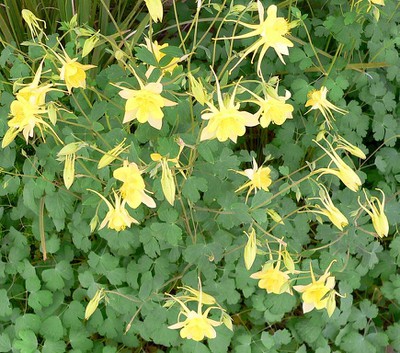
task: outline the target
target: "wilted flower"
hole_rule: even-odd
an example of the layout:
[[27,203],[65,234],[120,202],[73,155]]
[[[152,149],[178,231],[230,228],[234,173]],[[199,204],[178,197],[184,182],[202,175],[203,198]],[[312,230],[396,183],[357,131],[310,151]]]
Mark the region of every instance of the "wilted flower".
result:
[[314,140],[327,154],[331,158],[333,163],[336,165],[337,169],[327,168],[321,168],[315,171],[316,173],[320,172],[320,175],[327,174],[331,174],[335,175],[340,178],[345,185],[352,191],[356,192],[362,184],[361,180],[358,176],[339,156],[333,148],[331,144],[324,138],[324,139],[330,148],[330,152],[316,141]]
[[304,107],[311,107],[306,113],[311,112],[309,111],[318,109],[321,112],[325,119],[329,127],[331,127],[331,120],[335,120],[333,115],[332,110],[344,115],[348,113],[347,111],[336,106],[327,100],[326,95],[327,97],[328,89],[323,85],[320,90],[313,90],[308,93],[308,99]]
[[329,270],[334,261],[333,260],[328,267],[323,275],[317,280],[315,278],[312,267],[310,262],[310,271],[312,283],[305,285],[300,285],[292,287],[297,291],[302,293],[303,307],[303,312],[306,313],[312,311],[314,308],[318,310],[326,308],[329,317],[332,315],[336,307],[335,296],[338,293],[334,290],[335,282],[335,278],[331,276]]
[[[383,191],[379,189],[376,189],[381,192],[383,197],[382,202],[376,197],[372,197],[369,200],[364,189],[363,191],[368,204],[368,208],[361,204],[359,198],[358,201],[360,206],[364,210],[370,215],[374,228],[377,234],[380,238],[387,237],[389,230],[389,225],[388,220],[384,212],[385,199],[385,195]],[[377,204],[376,206],[375,201]]]
[[203,130],[200,137],[201,141],[217,138],[221,142],[225,141],[229,139],[236,143],[238,136],[242,136],[245,134],[246,128],[258,125],[258,118],[256,115],[243,111],[239,111],[240,103],[235,104],[235,97],[237,86],[235,88],[232,95],[225,100],[223,99],[218,79],[214,72],[214,74],[216,79],[217,93],[219,109],[211,102],[206,102],[209,113],[203,113],[201,117],[205,120],[209,120],[208,124]]
[[249,188],[246,199],[253,190],[256,192],[261,189],[267,191],[272,182],[270,175],[271,171],[270,167],[258,167],[256,160],[253,157],[253,168],[242,171],[236,171],[236,173],[246,176],[250,180],[234,191],[239,192],[247,188]]
[[151,19],[155,22],[162,21],[163,17],[163,9],[162,0],[145,0],[145,3],[149,12]]
[[349,224],[347,219],[333,203],[329,195],[328,191],[324,185],[320,184],[319,187],[320,187],[319,198],[314,198],[321,201],[324,207],[324,208],[317,204],[311,207],[310,211],[314,213],[321,214],[327,216],[334,225],[341,230]]
[[63,65],[60,71],[60,79],[65,81],[67,87],[68,93],[71,93],[72,88],[76,88],[80,87],[82,88],[86,88],[86,73],[85,71],[90,69],[96,67],[95,65],[84,65],[78,62],[77,63],[78,58],[71,59],[64,51],[64,58],[57,54],[57,56]]
[[43,23],[43,27],[46,28],[46,23],[45,21],[40,19],[34,15],[31,11],[27,9],[23,9],[21,12],[22,16],[24,20],[27,24],[31,33],[32,37],[32,38],[36,37],[40,34],[38,33],[42,33],[46,36],[44,32],[39,23],[41,22]]
[[244,248],[244,260],[246,269],[249,270],[253,264],[256,257],[257,251],[257,240],[256,233],[253,227],[251,230],[249,234],[245,232],[248,238],[248,240]]
[[142,203],[151,208],[156,207],[155,201],[148,195],[146,193],[145,185],[143,177],[141,176],[142,172],[138,168],[137,164],[133,163],[129,163],[125,160],[124,166],[117,169],[113,172],[114,178],[123,182],[123,184],[120,189],[121,197],[127,202],[129,206],[135,209]]
[[173,106],[177,104],[161,96],[163,88],[162,84],[158,82],[154,82],[144,85],[140,79],[136,75],[141,89],[137,90],[124,88],[118,93],[122,98],[126,99],[125,112],[123,123],[126,123],[136,119],[141,123],[145,123],[147,122],[153,127],[159,130],[162,128],[162,121],[164,114],[162,108],[166,106]]
[[366,156],[363,151],[359,148],[355,146],[341,136],[335,136],[335,137],[337,149],[343,149],[347,151],[353,155],[359,158],[364,159],[366,158]]
[[104,154],[99,161],[97,169],[101,169],[113,162],[121,153],[125,151],[128,147],[124,147],[124,143],[126,139],[125,139],[115,147]]
[[104,289],[102,288],[98,289],[95,294],[86,307],[85,312],[85,320],[88,320],[98,307],[99,303],[105,296]]
[[130,216],[128,212],[125,208],[126,201],[124,200],[121,202],[120,196],[114,192],[115,202],[115,208],[106,198],[96,191],[91,189],[87,189],[95,193],[102,198],[102,199],[107,205],[109,210],[106,215],[106,216],[100,225],[99,230],[103,228],[108,224],[108,229],[113,229],[119,232],[119,231],[123,230],[127,227],[130,227],[132,223],[140,224],[137,220]]
[[235,67],[249,54],[253,52],[252,61],[260,47],[261,49],[257,65],[257,73],[261,75],[261,62],[268,49],[271,47],[275,50],[280,60],[285,64],[285,62],[282,55],[289,55],[288,47],[293,47],[293,43],[288,39],[285,36],[289,34],[290,29],[294,26],[294,23],[289,23],[284,17],[277,17],[277,5],[270,5],[267,10],[267,17],[264,21],[264,9],[262,3],[258,0],[257,3],[260,24],[249,24],[238,21],[240,22],[237,22],[247,28],[252,29],[252,31],[248,33],[228,38],[229,39],[242,39],[257,36],[258,38],[255,42],[246,49],[244,51],[238,63],[236,63]]
[[65,187],[68,189],[72,186],[75,176],[75,153],[73,153],[65,156],[64,168],[63,173],[63,178]]
[[274,261],[269,261],[264,264],[261,271],[252,274],[250,277],[254,279],[259,279],[258,286],[263,289],[265,289],[269,293],[280,294],[286,292],[292,294],[290,286],[290,282],[289,271],[281,271],[280,268],[281,262],[279,258],[274,268]]

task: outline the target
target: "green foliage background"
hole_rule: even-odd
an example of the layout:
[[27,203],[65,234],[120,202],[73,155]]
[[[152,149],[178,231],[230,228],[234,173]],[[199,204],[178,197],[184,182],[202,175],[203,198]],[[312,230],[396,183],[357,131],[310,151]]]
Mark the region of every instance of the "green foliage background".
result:
[[[232,83],[238,80],[249,89],[259,89],[254,65],[247,58],[228,76],[228,70],[238,58],[237,53],[250,44],[251,40],[232,41],[220,39],[244,32],[235,21],[225,21],[239,16],[243,22],[252,22],[256,12],[235,12],[233,5],[248,5],[247,1],[204,2],[199,18],[194,21],[196,1],[177,2],[166,8],[162,24],[151,23],[143,2],[93,1],[90,9],[81,1],[76,1],[77,26],[99,30],[103,36],[94,51],[81,62],[98,65],[88,73],[88,88],[75,90],[70,97],[61,92],[50,92],[51,99],[59,101],[69,112],[60,110],[55,131],[65,143],[84,141],[89,145],[79,151],[74,185],[66,191],[62,179],[63,164],[55,160],[61,146],[49,135],[44,143],[38,134],[26,145],[22,138],[0,151],[0,218],[0,352],[42,353],[83,352],[255,353],[260,352],[370,352],[400,351],[400,244],[397,227],[400,221],[399,188],[400,177],[399,152],[400,13],[398,1],[386,0],[378,21],[366,10],[368,2],[357,12],[351,0],[328,1],[284,1],[278,4],[280,14],[289,19],[300,10],[304,24],[291,30],[294,45],[283,66],[272,50],[268,51],[262,66],[264,78],[279,75],[281,88],[292,92],[291,104],[295,107],[294,118],[283,125],[250,129],[237,143],[212,141],[197,142],[203,107],[187,94],[189,87],[186,72],[199,76],[210,94],[215,83],[210,72],[210,64],[218,75],[225,92],[232,92]],[[315,84],[327,86],[331,102],[349,110],[349,114],[337,117],[336,126],[341,135],[368,154],[365,161],[352,159],[368,190],[381,188],[387,196],[385,211],[390,222],[390,237],[378,240],[371,235],[373,228],[368,215],[350,216],[358,208],[357,197],[332,177],[323,176],[334,192],[334,201],[351,222],[342,233],[328,222],[320,224],[312,214],[294,212],[305,198],[315,196],[315,185],[305,178],[309,172],[306,162],[329,163],[312,141],[318,133],[321,117],[305,111],[306,96]],[[118,185],[111,173],[120,162],[98,171],[97,164],[103,153],[125,139],[129,149],[122,156],[132,162],[154,166],[149,154],[156,152],[173,158],[178,154],[177,136],[189,146],[182,153],[180,160],[188,177],[176,173],[177,197],[174,207],[164,200],[159,176],[145,179],[157,203],[155,211],[142,206],[131,213],[141,224],[117,233],[106,228],[92,233],[89,227],[99,201],[87,188],[109,192]],[[298,267],[308,271],[310,261],[315,272],[321,275],[332,260],[337,260],[332,269],[344,298],[338,298],[338,308],[330,319],[324,310],[302,314],[299,296],[267,294],[250,277],[268,258],[259,254],[250,272],[244,267],[243,248],[248,238],[242,233],[254,225],[261,241],[269,239],[261,230],[271,229],[271,234],[286,241],[290,252],[297,255]],[[29,8],[48,23],[48,45],[56,45],[58,35],[70,56],[81,51],[84,41],[69,24],[74,10],[64,5],[45,6],[32,0],[21,3],[20,9],[10,0],[0,10],[1,43],[0,66],[0,136],[5,134],[13,93],[13,82],[31,76],[44,54],[39,47],[28,43],[29,34],[19,14],[22,7]],[[113,55],[121,49],[143,78],[148,65],[155,62],[152,53],[139,46],[150,35],[161,43],[169,43],[166,59],[188,55],[171,75],[162,79],[167,98],[178,102],[177,106],[165,110],[163,129],[158,131],[145,124],[123,125],[124,101],[118,94],[119,89],[108,83],[136,82]],[[196,288],[199,274],[205,292],[212,294],[233,318],[234,332],[218,326],[216,339],[197,342],[180,339],[179,332],[166,327],[176,322],[179,308],[164,308],[164,292],[174,293],[182,283]],[[260,191],[245,203],[245,194],[234,193],[245,179],[232,171],[249,168],[253,156],[262,165],[267,155],[274,180],[269,192]],[[85,306],[99,288],[106,288],[109,294],[89,320],[84,320]],[[273,209],[283,217],[285,225],[274,224],[264,209]],[[46,59],[44,71],[50,80],[58,73],[53,62]],[[241,91],[238,96],[243,108],[252,110],[247,93]],[[44,262],[41,250],[41,231],[45,234],[48,259]],[[107,209],[102,204],[98,217],[103,218]],[[161,73],[157,68],[153,75],[155,81]],[[265,8],[274,2],[263,1]]]

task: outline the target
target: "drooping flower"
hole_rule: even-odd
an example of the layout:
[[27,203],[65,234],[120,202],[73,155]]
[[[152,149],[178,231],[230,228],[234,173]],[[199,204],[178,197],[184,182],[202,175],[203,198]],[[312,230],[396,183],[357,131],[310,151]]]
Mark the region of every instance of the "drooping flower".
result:
[[362,184],[362,183],[358,175],[341,159],[332,146],[324,137],[324,139],[330,148],[330,151],[325,148],[316,141],[314,140],[315,144],[316,143],[325,151],[337,168],[334,169],[330,168],[321,168],[315,171],[316,173],[320,172],[320,175],[328,174],[332,174],[336,176],[352,191],[356,192]]
[[159,130],[162,128],[162,122],[164,115],[162,108],[176,105],[176,103],[161,96],[163,89],[161,82],[153,82],[146,85],[136,76],[140,85],[140,89],[136,90],[124,88],[118,93],[122,98],[126,99],[125,112],[123,123],[126,123],[136,119],[141,123],[145,123],[148,122],[153,127]]
[[261,76],[261,62],[267,51],[270,47],[274,49],[280,60],[285,64],[285,62],[282,55],[289,55],[288,47],[293,47],[293,43],[285,36],[289,34],[290,29],[294,26],[294,23],[289,23],[284,17],[277,17],[277,5],[270,5],[267,10],[267,18],[264,19],[265,10],[260,0],[258,0],[257,5],[260,23],[258,24],[249,24],[238,21],[240,22],[237,22],[247,28],[252,29],[249,33],[228,38],[229,39],[242,39],[256,36],[258,39],[244,51],[238,63],[236,63],[234,68],[249,54],[253,52],[252,62],[259,48],[261,49],[257,65],[257,73]]
[[85,312],[85,320],[87,320],[90,318],[97,308],[101,300],[105,298],[105,292],[103,288],[99,288],[101,289],[98,289],[92,299],[91,299],[86,307]]
[[267,191],[272,182],[272,180],[270,176],[271,170],[269,167],[258,167],[256,160],[253,157],[253,168],[242,171],[234,171],[237,173],[245,176],[250,180],[238,188],[235,192],[239,192],[249,187],[247,194],[246,199],[253,190],[256,192],[261,189]]
[[126,139],[122,139],[124,140],[115,147],[108,151],[103,155],[99,161],[97,168],[101,169],[113,162],[120,154],[126,150],[129,146],[124,147],[124,143]]
[[138,168],[137,164],[133,163],[129,163],[125,160],[123,167],[116,169],[113,173],[114,178],[123,182],[123,184],[120,189],[120,192],[123,199],[129,206],[135,209],[142,203],[151,208],[156,207],[155,201],[148,195],[146,193],[145,185],[143,177],[141,176],[142,172]]
[[121,199],[118,194],[114,192],[114,197],[115,199],[114,206],[102,195],[96,191],[91,189],[87,189],[97,194],[107,205],[109,209],[104,219],[100,225],[99,230],[100,230],[106,226],[110,229],[114,229],[118,232],[130,227],[132,223],[139,224],[139,222],[134,218],[130,216],[128,212],[125,208],[126,201],[124,199],[121,203]]
[[258,286],[263,289],[265,289],[269,293],[280,294],[286,292],[292,294],[290,286],[290,282],[289,271],[281,271],[280,268],[281,262],[279,258],[274,268],[274,261],[269,261],[264,264],[261,271],[252,274],[250,277],[254,279],[259,279]]
[[151,19],[155,22],[162,21],[163,17],[163,7],[162,0],[145,0],[145,3],[149,12]]
[[201,141],[217,138],[221,143],[229,139],[236,143],[238,136],[244,136],[247,127],[252,127],[258,125],[258,117],[255,115],[245,111],[239,111],[240,103],[235,103],[235,97],[237,86],[237,84],[231,96],[223,99],[218,79],[214,73],[216,79],[217,93],[219,108],[217,108],[212,102],[206,102],[208,109],[205,110],[209,113],[203,113],[201,117],[204,120],[208,120],[207,126],[202,130],[200,138]]
[[369,207],[367,207],[361,204],[358,198],[358,202],[362,209],[366,211],[370,216],[375,230],[378,236],[381,238],[388,236],[389,229],[389,225],[388,220],[384,212],[385,199],[385,195],[383,191],[379,189],[376,189],[381,192],[383,197],[381,202],[378,198],[373,196],[369,200],[366,194],[365,190],[363,190],[366,199]]
[[255,260],[257,253],[257,240],[256,233],[254,229],[255,228],[251,228],[249,234],[245,232],[248,238],[248,240],[244,248],[244,260],[246,269],[249,270],[253,264]]
[[64,57],[57,55],[58,59],[60,60],[63,65],[60,71],[60,79],[65,81],[69,95],[73,88],[86,88],[86,73],[85,71],[90,69],[96,67],[95,65],[86,65],[79,63],[77,58],[72,59],[68,56],[66,52],[64,52]]
[[385,4],[384,0],[369,0],[370,3],[377,5],[385,6]]
[[359,158],[363,159],[367,158],[363,151],[359,148],[355,146],[338,134],[335,138],[337,149],[343,149],[355,156]]
[[317,280],[315,278],[312,267],[310,262],[310,271],[312,283],[305,285],[298,285],[293,287],[297,292],[302,293],[303,307],[303,312],[306,313],[312,311],[314,308],[318,310],[326,308],[329,317],[332,315],[336,307],[335,296],[338,293],[334,290],[335,284],[335,278],[331,276],[329,270],[334,261],[333,260],[328,267],[323,275]]
[[275,89],[268,87],[265,93],[265,97],[264,99],[260,97],[253,92],[249,91],[256,99],[251,101],[258,105],[259,105],[260,109],[258,113],[260,116],[260,125],[264,128],[268,127],[271,122],[277,125],[281,125],[288,119],[293,119],[292,113],[294,109],[292,105],[285,102],[291,97],[290,91],[285,90],[285,96],[279,96],[278,91],[278,84]]
[[327,96],[328,90],[325,86],[322,86],[320,90],[313,90],[308,93],[307,97],[308,99],[304,107],[311,107],[306,113],[307,113],[313,110],[319,110],[325,118],[328,127],[332,127],[331,120],[335,120],[332,110],[344,115],[349,112],[336,106],[327,100]]
[[320,200],[324,207],[324,208],[317,204],[313,206],[310,209],[311,212],[327,216],[330,220],[337,228],[341,230],[348,225],[348,220],[341,212],[333,203],[325,186],[319,183],[320,191],[319,193],[320,197],[318,198],[314,198]]
[[41,22],[43,23],[43,27],[46,28],[46,23],[44,20],[40,19],[33,14],[30,10],[26,9],[22,9],[21,14],[24,20],[28,26],[31,33],[32,38],[37,37],[39,36],[42,32],[47,39],[46,35],[41,27],[39,23]]

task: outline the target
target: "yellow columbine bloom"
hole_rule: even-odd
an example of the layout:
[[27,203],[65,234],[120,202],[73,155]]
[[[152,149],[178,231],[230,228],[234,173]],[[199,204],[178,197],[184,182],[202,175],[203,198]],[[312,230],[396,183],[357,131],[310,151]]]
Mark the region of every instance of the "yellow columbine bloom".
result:
[[145,3],[149,12],[151,19],[155,22],[162,21],[163,17],[163,7],[162,0],[145,0]]
[[63,65],[60,71],[60,79],[65,81],[69,95],[73,88],[86,88],[86,73],[85,71],[90,69],[96,67],[95,65],[84,65],[78,62],[77,63],[77,58],[71,59],[64,51],[64,58],[58,55],[56,56],[59,58]]
[[378,5],[385,6],[385,4],[384,0],[369,0],[370,3]]
[[300,285],[292,287],[297,291],[302,293],[303,307],[303,312],[306,313],[312,311],[314,308],[318,310],[326,308],[329,317],[332,315],[336,307],[336,303],[334,299],[335,294],[339,294],[334,290],[335,282],[335,278],[331,276],[329,270],[331,266],[334,261],[328,266],[328,267],[323,275],[317,280],[315,278],[312,267],[310,262],[310,271],[311,275],[312,283],[305,285]]
[[[157,62],[160,63],[161,60],[166,54],[161,51],[163,49],[168,47],[169,46],[168,42],[161,45],[159,45],[157,41],[152,42],[147,38],[145,38],[145,43],[147,44],[142,44],[142,46],[146,47],[149,51],[153,53]],[[163,72],[167,72],[172,73],[175,68],[177,67],[180,60],[179,58],[173,58],[169,63],[162,67],[161,68]],[[150,70],[146,73],[147,78],[151,72],[154,68],[153,66],[150,66]]]
[[335,120],[333,115],[332,110],[344,115],[349,112],[336,106],[327,100],[326,95],[327,97],[328,89],[323,85],[320,90],[313,90],[308,93],[307,97],[308,99],[304,107],[311,107],[306,113],[310,112],[312,110],[319,110],[324,117],[326,121],[328,126],[331,127],[331,120]]
[[[369,200],[364,189],[363,191],[368,204],[368,208],[361,204],[359,198],[358,201],[360,206],[364,210],[370,215],[374,228],[378,236],[381,238],[388,236],[389,229],[389,225],[388,220],[384,212],[385,199],[385,195],[383,191],[379,189],[376,189],[381,192],[383,197],[382,202],[376,197],[372,197]],[[375,201],[377,204],[376,206]]]
[[140,86],[140,90],[123,89],[118,93],[122,98],[127,99],[125,107],[125,113],[123,123],[126,123],[136,119],[141,123],[145,123],[148,122],[153,127],[159,130],[162,128],[162,121],[164,114],[162,108],[166,106],[173,106],[177,104],[161,96],[163,88],[162,84],[158,82],[149,83],[145,86],[137,76]]
[[327,174],[331,174],[335,175],[340,178],[345,185],[352,191],[356,192],[362,184],[361,180],[358,176],[339,156],[333,148],[331,144],[324,138],[324,139],[330,148],[330,152],[316,141],[313,141],[318,144],[327,154],[331,158],[333,163],[336,165],[337,169],[327,168],[321,168],[315,171],[316,173],[320,172],[320,175]]
[[142,203],[151,208],[156,207],[155,201],[148,195],[146,193],[144,180],[141,175],[142,173],[138,168],[137,164],[133,163],[129,163],[125,160],[124,166],[117,169],[113,172],[114,178],[123,182],[123,184],[120,189],[120,192],[123,199],[129,206],[135,209]]
[[31,33],[32,37],[33,38],[38,36],[39,32],[44,34],[47,39],[46,35],[40,25],[39,22],[43,22],[43,27],[46,28],[46,23],[45,21],[40,19],[33,14],[30,10],[24,9],[21,12],[22,16],[24,20],[27,24]]
[[255,228],[251,228],[249,234],[245,232],[248,238],[248,240],[244,248],[244,260],[246,269],[249,270],[252,266],[255,260],[257,253],[257,240],[256,233],[254,229]]
[[243,175],[248,177],[249,181],[245,183],[234,192],[239,192],[247,188],[249,188],[246,199],[253,190],[256,192],[261,189],[267,191],[272,182],[270,175],[271,171],[270,167],[258,167],[257,163],[253,157],[253,168],[242,171],[236,171],[236,173]]
[[285,102],[292,96],[289,91],[285,90],[285,96],[278,96],[278,86],[276,86],[276,89],[270,89],[265,92],[265,97],[264,99],[255,94],[250,92],[256,99],[251,101],[260,106],[260,109],[258,113],[260,116],[260,125],[264,128],[268,127],[271,122],[277,125],[281,125],[288,119],[293,119],[292,113],[294,109],[292,105]]
[[260,23],[259,25],[237,22],[247,28],[252,29],[252,31],[248,33],[228,38],[229,39],[242,39],[257,36],[258,38],[251,46],[245,49],[238,63],[236,63],[235,67],[249,54],[253,52],[252,62],[259,48],[261,49],[257,65],[257,73],[261,76],[261,62],[265,54],[270,47],[274,49],[281,61],[285,64],[285,62],[282,55],[289,55],[288,47],[293,47],[293,43],[284,36],[288,35],[290,30],[294,25],[293,23],[289,23],[284,17],[277,17],[277,6],[273,5],[269,6],[267,10],[267,17],[264,21],[264,16],[265,10],[260,0],[257,2],[258,11]]
[[310,212],[321,214],[327,216],[334,225],[341,230],[349,224],[347,219],[333,203],[325,186],[320,183],[320,191],[319,193],[320,197],[315,199],[320,200],[325,208],[323,208],[319,205],[314,205]]
[[353,155],[359,158],[364,159],[366,158],[366,156],[363,151],[359,148],[355,146],[341,136],[339,135],[337,136],[335,136],[335,138],[336,144],[338,149],[343,149],[347,151]]
[[109,210],[106,215],[106,216],[100,225],[99,230],[100,230],[106,226],[110,229],[114,229],[118,232],[127,228],[131,226],[132,223],[139,224],[137,220],[130,216],[128,212],[125,208],[126,201],[124,200],[121,202],[120,196],[114,192],[115,202],[115,208],[106,198],[96,191],[91,189],[87,189],[93,192],[100,196],[107,205]]
[[290,286],[290,278],[287,271],[284,272],[280,270],[280,259],[276,262],[276,266],[274,267],[274,261],[269,261],[263,266],[261,271],[252,274],[250,277],[254,279],[259,279],[258,286],[263,289],[264,289],[269,293],[280,294],[286,292],[292,294]]
[[235,104],[235,97],[237,86],[235,88],[232,95],[225,100],[223,99],[218,79],[215,75],[216,79],[217,93],[219,109],[211,102],[205,102],[209,108],[205,110],[210,112],[201,114],[202,120],[208,120],[207,126],[202,130],[200,138],[201,141],[217,138],[221,143],[229,139],[236,143],[238,136],[244,136],[247,127],[252,127],[258,125],[258,118],[256,115],[243,111],[239,111],[240,103]]

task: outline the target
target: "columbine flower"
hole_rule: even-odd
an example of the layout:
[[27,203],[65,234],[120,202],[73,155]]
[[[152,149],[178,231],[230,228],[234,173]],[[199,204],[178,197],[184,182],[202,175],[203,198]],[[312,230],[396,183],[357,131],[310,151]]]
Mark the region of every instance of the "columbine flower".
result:
[[21,12],[23,18],[27,24],[31,33],[32,37],[32,38],[36,37],[40,34],[38,33],[43,33],[47,39],[46,35],[41,27],[39,23],[41,22],[43,23],[43,27],[46,28],[46,23],[45,21],[40,19],[33,14],[30,10],[24,9]]
[[311,112],[309,111],[318,109],[324,117],[326,121],[328,126],[331,127],[331,123],[330,120],[335,120],[333,115],[332,110],[344,115],[349,112],[336,106],[327,100],[326,95],[327,97],[328,89],[323,85],[320,90],[313,90],[308,93],[307,97],[308,99],[304,107],[311,107],[306,113]]
[[146,193],[144,180],[141,175],[142,173],[138,168],[137,164],[133,163],[129,163],[125,160],[124,166],[119,168],[115,170],[113,174],[114,178],[123,182],[123,184],[120,189],[121,195],[125,202],[131,207],[135,209],[142,203],[151,208],[156,207],[155,201],[148,195]]
[[312,283],[305,285],[300,285],[292,287],[297,291],[302,293],[303,307],[303,312],[306,313],[312,311],[314,308],[318,310],[326,308],[329,317],[332,315],[336,307],[335,296],[338,293],[334,290],[335,282],[335,278],[331,276],[329,270],[334,261],[333,260],[328,267],[323,275],[317,280],[315,278],[312,267],[310,262],[310,271],[311,275]]
[[232,37],[227,39],[242,39],[257,36],[258,38],[250,47],[245,50],[236,66],[249,54],[253,52],[252,62],[259,48],[261,49],[257,65],[257,71],[260,76],[261,72],[261,62],[267,50],[271,47],[275,50],[280,60],[285,64],[285,62],[282,55],[289,55],[288,47],[293,47],[293,43],[285,37],[294,25],[293,23],[289,23],[284,17],[277,17],[277,6],[273,5],[269,6],[267,10],[267,17],[264,21],[264,13],[265,11],[262,5],[261,1],[257,1],[258,12],[259,16],[260,24],[257,25],[244,23],[239,21],[238,23],[252,30],[251,32],[241,35]]
[[338,149],[343,149],[347,151],[353,155],[359,158],[364,159],[366,158],[366,156],[363,151],[359,148],[355,146],[341,136],[339,135],[337,136],[335,136],[336,144]]
[[384,0],[369,0],[370,3],[373,4],[384,6],[385,6],[385,4]]
[[246,269],[249,270],[253,264],[255,260],[257,252],[257,240],[256,233],[253,227],[251,229],[249,234],[245,232],[248,238],[248,240],[244,248],[244,260]]
[[149,12],[151,19],[155,22],[162,21],[163,17],[163,9],[162,0],[145,0],[145,3]]
[[313,141],[318,144],[327,154],[331,158],[333,163],[336,165],[337,169],[327,168],[321,168],[316,171],[316,173],[321,172],[320,176],[321,175],[326,174],[331,174],[335,175],[340,178],[345,185],[352,191],[356,192],[362,184],[361,180],[358,176],[339,156],[333,148],[331,144],[324,138],[324,139],[330,148],[330,152],[316,141]]
[[130,216],[128,212],[125,208],[126,201],[124,199],[122,202],[118,194],[114,192],[115,202],[115,208],[106,198],[96,191],[91,189],[87,189],[95,193],[102,198],[102,199],[107,205],[109,210],[106,215],[106,216],[100,225],[99,230],[103,228],[108,224],[108,228],[116,230],[118,232],[122,230],[126,229],[126,227],[130,227],[132,223],[139,224],[137,220]]
[[225,141],[229,139],[236,143],[238,136],[244,136],[247,127],[257,126],[258,122],[258,117],[250,113],[243,111],[239,111],[240,103],[235,104],[235,97],[237,86],[237,84],[232,95],[225,100],[223,99],[218,79],[214,73],[216,79],[217,93],[219,109],[213,104],[210,102],[206,102],[209,113],[203,113],[201,117],[205,120],[209,120],[208,124],[203,130],[200,137],[201,141],[217,138],[221,142]]
[[140,85],[140,90],[134,90],[125,88],[120,91],[119,94],[122,98],[127,99],[125,107],[125,113],[123,123],[126,123],[136,119],[141,123],[145,123],[148,122],[153,127],[159,130],[162,128],[162,121],[164,114],[162,108],[166,106],[173,106],[177,104],[161,96],[163,88],[162,84],[158,82],[154,82],[144,85],[143,83],[137,75],[135,75]]
[[271,122],[277,125],[281,125],[288,119],[293,119],[292,113],[294,109],[292,105],[285,102],[292,96],[289,91],[285,90],[285,96],[278,96],[278,84],[275,90],[269,87],[265,93],[265,97],[264,99],[253,93],[254,92],[249,91],[256,99],[251,101],[260,106],[259,115],[260,113],[260,125],[264,128],[268,127]]
[[103,155],[99,161],[97,168],[101,169],[107,166],[111,163],[123,152],[130,147],[128,146],[124,147],[124,143],[126,139],[122,139],[124,140],[115,147],[108,151]]
[[239,192],[247,188],[249,188],[246,199],[253,190],[256,192],[260,189],[267,191],[272,182],[270,175],[271,171],[270,167],[258,167],[257,163],[253,157],[253,168],[242,171],[236,171],[236,173],[247,176],[250,180],[234,191]]
[[290,282],[289,271],[284,272],[280,270],[280,266],[281,262],[280,259],[276,261],[276,265],[274,268],[274,261],[269,261],[264,264],[261,271],[252,274],[250,277],[254,279],[259,279],[258,286],[263,289],[264,289],[269,293],[280,294],[286,292],[292,295],[291,289],[289,284]]
[[86,88],[86,73],[85,71],[90,69],[96,67],[95,65],[84,65],[78,62],[77,63],[77,58],[71,59],[64,51],[64,58],[57,54],[57,56],[63,65],[60,71],[60,79],[65,81],[69,95],[73,89],[71,88],[76,88],[80,87],[82,88]]
[[[360,206],[364,210],[370,215],[374,228],[377,234],[380,238],[387,237],[389,230],[389,224],[386,216],[384,212],[385,196],[384,191],[377,189],[383,194],[382,202],[376,197],[372,197],[369,200],[364,189],[365,196],[369,207],[368,208],[361,204],[359,198],[358,201]],[[375,201],[378,205],[376,207]]]
[[[147,38],[145,38],[146,45],[142,44],[142,46],[146,47],[149,51],[153,53],[157,62],[160,63],[161,60],[166,54],[161,51],[163,49],[168,47],[169,46],[168,42],[161,45],[159,45],[157,41],[152,42]],[[168,63],[161,67],[162,71],[172,73],[175,68],[177,67],[180,60],[179,58],[174,58]],[[155,67],[151,66],[148,72],[146,73],[146,77],[148,77],[154,68]]]
[[328,191],[324,185],[320,184],[320,193],[319,191],[320,198],[314,198],[320,200],[325,208],[323,208],[319,205],[314,205],[310,212],[321,214],[327,216],[334,225],[341,230],[349,224],[347,219],[333,203],[329,195]]

